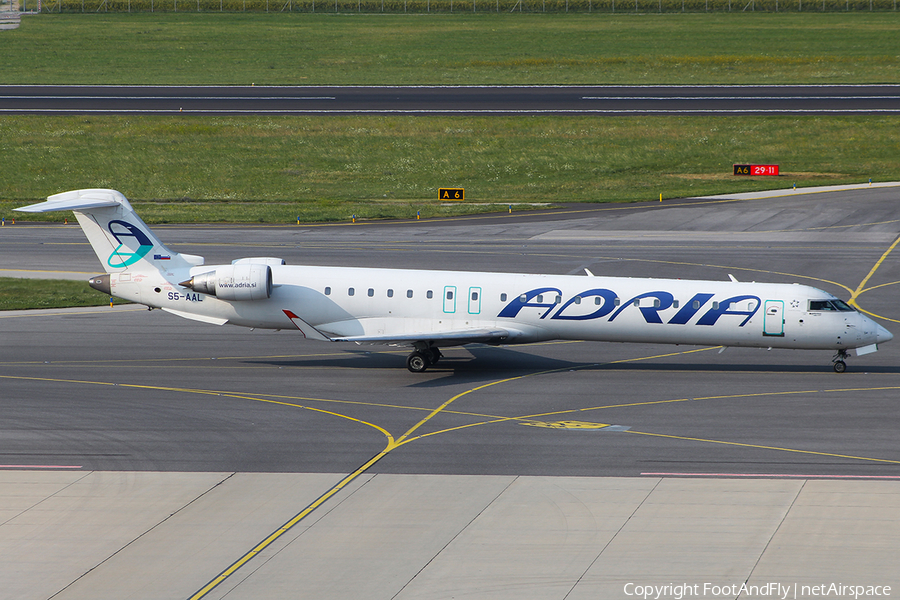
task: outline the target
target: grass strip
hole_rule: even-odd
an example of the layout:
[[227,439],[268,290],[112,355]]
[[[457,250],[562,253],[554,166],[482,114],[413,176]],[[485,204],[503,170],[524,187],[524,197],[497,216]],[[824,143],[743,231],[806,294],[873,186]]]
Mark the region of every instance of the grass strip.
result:
[[[637,14],[733,12],[803,12],[804,0],[751,0],[745,4],[729,0],[515,0],[324,0],[288,0],[278,5],[269,0],[188,0],[132,0],[51,0],[44,4],[46,12],[82,13],[183,12],[194,13],[253,12],[361,14],[446,13],[528,13],[632,13]],[[806,0],[806,12],[896,11],[894,0],[823,0],[819,2]]]
[[900,11],[817,13],[809,12],[751,13],[575,14],[479,13],[428,14],[148,13],[45,14],[24,17],[19,28],[2,32],[3,67],[0,71],[0,84],[360,85],[490,84],[703,84],[895,83],[900,75]]
[[[110,297],[90,288],[86,281],[61,280],[57,279],[25,279],[0,277],[0,310],[22,310],[109,305]],[[115,299],[115,304],[125,304],[129,302],[119,299]]]
[[[625,202],[788,187],[900,180],[900,117],[829,116],[825,117],[471,117],[231,117],[21,116],[0,122],[0,218],[61,221],[66,214],[27,215],[10,210],[61,191],[89,187],[112,187],[130,197],[146,222],[262,222],[281,223],[349,220],[354,213],[359,218],[408,218],[502,210],[510,203]],[[751,178],[732,176],[732,163],[780,164],[781,177]],[[439,202],[436,194],[439,187],[464,187],[466,203]]]

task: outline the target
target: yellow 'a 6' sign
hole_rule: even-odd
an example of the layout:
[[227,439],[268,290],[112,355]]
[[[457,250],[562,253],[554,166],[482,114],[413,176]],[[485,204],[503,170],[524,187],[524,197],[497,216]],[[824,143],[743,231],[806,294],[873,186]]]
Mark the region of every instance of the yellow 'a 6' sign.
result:
[[461,201],[465,199],[465,195],[464,188],[439,188],[439,200],[448,200]]

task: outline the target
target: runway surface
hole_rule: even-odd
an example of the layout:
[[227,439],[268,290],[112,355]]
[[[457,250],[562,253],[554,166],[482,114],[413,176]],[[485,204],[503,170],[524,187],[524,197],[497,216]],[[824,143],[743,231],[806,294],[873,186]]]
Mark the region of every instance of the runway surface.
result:
[[[24,558],[0,568],[10,598],[168,597],[310,598],[626,598],[625,584],[781,582],[900,585],[900,560],[891,549],[900,533],[900,454],[896,442],[900,345],[887,343],[878,353],[851,359],[846,374],[832,373],[829,353],[565,342],[516,347],[451,349],[439,365],[417,376],[404,369],[404,350],[308,342],[296,335],[204,325],[138,307],[0,313],[0,463],[0,495],[7,499],[0,524],[0,548],[22,550]],[[557,273],[723,279],[805,283],[856,301],[895,334],[900,331],[897,184],[835,191],[792,191],[626,205],[582,205],[534,214],[488,215],[432,221],[302,226],[155,226],[165,243],[180,251],[207,256],[208,265],[244,256],[279,256],[291,263]],[[100,266],[77,226],[21,224],[0,230],[0,269],[97,272]],[[51,578],[38,557],[61,556]]]
[[726,115],[761,114],[900,114],[900,85],[728,86],[702,86],[233,86],[225,87],[153,86],[0,86],[0,114],[172,114],[400,114],[417,115],[440,114],[579,114],[602,115],[711,114]]

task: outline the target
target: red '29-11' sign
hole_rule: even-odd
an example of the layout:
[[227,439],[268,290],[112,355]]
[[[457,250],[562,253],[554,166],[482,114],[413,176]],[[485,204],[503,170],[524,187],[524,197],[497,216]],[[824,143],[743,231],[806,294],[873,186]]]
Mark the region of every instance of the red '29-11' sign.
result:
[[738,164],[733,164],[734,175],[759,176],[779,176],[779,165],[760,165]]

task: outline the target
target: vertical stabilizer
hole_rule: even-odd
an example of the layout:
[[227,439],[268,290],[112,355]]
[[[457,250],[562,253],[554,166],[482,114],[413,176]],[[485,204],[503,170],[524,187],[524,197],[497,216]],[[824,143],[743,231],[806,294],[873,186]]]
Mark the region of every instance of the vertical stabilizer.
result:
[[22,212],[46,212],[72,210],[107,273],[116,273],[132,270],[145,270],[152,269],[166,271],[204,264],[201,257],[180,254],[167,249],[134,211],[125,196],[118,191],[107,189],[83,189],[52,195],[44,202],[16,209]]

